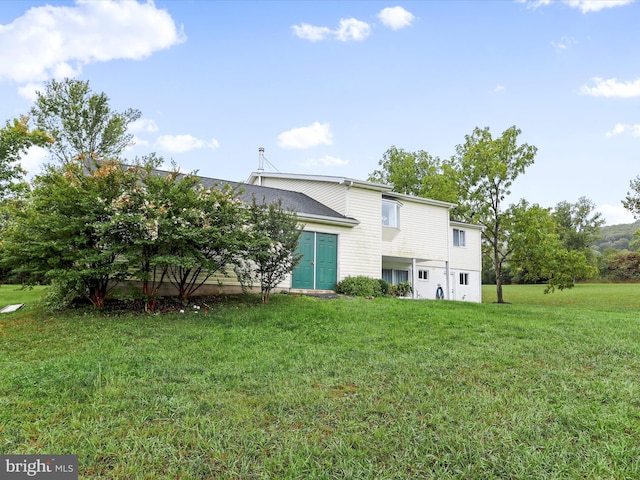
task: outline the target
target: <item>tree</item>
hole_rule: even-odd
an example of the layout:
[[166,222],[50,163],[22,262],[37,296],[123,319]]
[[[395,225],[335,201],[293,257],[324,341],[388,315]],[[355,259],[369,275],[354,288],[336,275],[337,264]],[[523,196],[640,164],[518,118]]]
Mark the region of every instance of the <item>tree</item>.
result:
[[133,109],[128,109],[121,113],[112,111],[109,105],[109,98],[103,93],[93,93],[90,89],[88,81],[84,82],[72,79],[60,81],[53,80],[46,84],[44,92],[38,92],[36,101],[30,112],[37,129],[45,132],[51,137],[50,152],[63,164],[79,161],[87,168],[91,168],[104,159],[119,158],[124,149],[132,143],[133,136],[127,133],[128,125],[140,117],[140,111]]
[[243,250],[246,239],[243,229],[237,226],[242,225],[241,212],[242,203],[234,198],[235,192],[230,185],[217,185],[212,188],[198,184],[185,198],[191,200],[190,205],[183,207],[183,218],[188,221],[179,223],[171,249],[173,259],[168,269],[168,281],[178,290],[178,294],[183,304],[217,272],[226,272],[226,268],[233,263],[238,254]]
[[482,129],[476,128],[471,135],[465,136],[465,143],[457,146],[454,163],[460,185],[460,200],[455,212],[457,216],[469,222],[484,226],[483,239],[487,247],[486,251],[492,260],[496,276],[497,303],[504,303],[502,288],[502,268],[504,261],[504,252],[508,250],[507,242],[508,224],[503,204],[515,179],[524,172],[527,167],[533,164],[537,148],[526,144],[518,145],[518,137],[521,131],[514,126],[504,131],[500,137],[494,139],[488,128]]
[[563,244],[561,237],[557,232],[557,224],[550,209],[543,208],[536,204],[530,205],[524,199],[517,204],[512,206],[508,210],[506,215],[508,219],[507,238],[507,246],[509,263],[525,282],[535,282],[544,281],[547,285],[545,293],[553,292],[556,288],[560,290],[573,287],[575,278],[588,278],[594,275],[597,269],[589,265],[584,250],[569,250]]
[[382,158],[378,163],[381,168],[370,174],[369,181],[392,185],[395,192],[455,203],[458,199],[458,185],[456,179],[456,173],[451,164],[431,155],[425,151],[409,152],[393,146],[384,153]]
[[626,198],[622,201],[623,206],[633,214],[635,219],[640,218],[640,175],[634,179],[630,181],[630,185],[631,191],[627,192]]
[[30,131],[28,127],[28,117],[22,115],[19,119],[15,119],[11,122],[7,121],[4,128],[0,129],[0,200],[4,199],[9,192],[15,191],[16,187],[14,181],[22,179],[25,173],[18,161],[24,155],[31,146],[44,146],[50,144],[51,139],[45,132],[38,130]]
[[266,304],[269,300],[270,293],[293,269],[301,259],[301,255],[295,253],[302,230],[297,220],[297,216],[294,212],[283,209],[281,202],[267,204],[258,202],[254,196],[252,203],[246,210],[247,219],[245,224],[249,241],[245,251],[241,253],[236,262],[235,269],[238,279],[243,287],[252,285],[255,280],[260,283],[262,302]]
[[605,221],[599,212],[594,213],[596,206],[591,200],[585,197],[580,197],[575,204],[564,201],[557,204],[553,212],[553,216],[558,228],[557,230],[560,240],[566,249],[570,251],[579,251],[584,252],[588,256],[590,252],[590,247],[594,241],[601,237],[600,228],[604,225]]
[[49,164],[44,173],[35,178],[32,189],[20,207],[13,210],[3,245],[3,256],[16,272],[28,274],[33,278],[43,276],[52,282],[63,299],[71,300],[77,296],[85,297],[97,308],[103,308],[107,294],[116,281],[126,279],[128,267],[121,259],[126,246],[104,228],[109,222],[108,207],[114,199],[120,196],[122,190],[134,185],[138,179],[116,161],[105,161],[88,173],[80,164],[68,164],[56,167]]

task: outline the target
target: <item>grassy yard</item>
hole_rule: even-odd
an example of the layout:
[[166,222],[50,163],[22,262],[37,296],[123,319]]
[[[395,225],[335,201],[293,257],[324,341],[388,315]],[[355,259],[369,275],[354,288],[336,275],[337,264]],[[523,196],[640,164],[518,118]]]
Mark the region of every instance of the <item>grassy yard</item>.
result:
[[[4,453],[66,453],[79,455],[80,478],[140,479],[155,478],[187,479],[344,478],[362,479],[451,478],[640,478],[640,286],[581,286],[545,297],[541,287],[504,289],[508,305],[463,303],[390,299],[325,300],[276,294],[266,307],[253,298],[239,298],[214,308],[189,309],[185,314],[104,316],[87,311],[54,315],[46,313],[36,304],[0,317],[0,451]],[[0,305],[21,300],[7,301],[5,285],[0,288]]]

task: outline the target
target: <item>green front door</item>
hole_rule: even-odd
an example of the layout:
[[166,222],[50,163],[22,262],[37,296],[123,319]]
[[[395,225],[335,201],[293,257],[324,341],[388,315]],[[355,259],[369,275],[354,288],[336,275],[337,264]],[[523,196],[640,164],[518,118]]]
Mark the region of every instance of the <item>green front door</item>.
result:
[[320,233],[316,233],[316,289],[331,290],[335,288],[337,276],[337,235]]
[[337,280],[337,235],[304,231],[300,236],[298,248],[296,253],[303,254],[302,258],[299,263],[293,271],[292,288],[299,289],[315,289],[330,290],[334,288]]
[[303,231],[299,238],[298,247],[296,254],[302,254],[302,257],[300,261],[293,271],[292,287],[299,289],[314,289],[314,269],[315,247],[315,233]]

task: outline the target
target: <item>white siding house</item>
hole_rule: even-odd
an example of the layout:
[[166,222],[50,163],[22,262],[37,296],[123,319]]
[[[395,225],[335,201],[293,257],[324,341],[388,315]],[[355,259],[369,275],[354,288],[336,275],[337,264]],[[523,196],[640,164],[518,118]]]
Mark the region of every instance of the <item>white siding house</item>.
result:
[[251,174],[246,184],[301,193],[328,207],[343,219],[311,217],[299,211],[299,218],[305,225],[301,242],[302,262],[280,287],[296,291],[329,290],[339,281],[348,276],[364,275],[374,278],[383,278],[393,285],[407,280],[413,287],[413,298],[435,299],[440,291],[445,299],[481,302],[481,227],[450,220],[450,210],[454,204],[394,193],[389,186],[342,177],[259,172]]

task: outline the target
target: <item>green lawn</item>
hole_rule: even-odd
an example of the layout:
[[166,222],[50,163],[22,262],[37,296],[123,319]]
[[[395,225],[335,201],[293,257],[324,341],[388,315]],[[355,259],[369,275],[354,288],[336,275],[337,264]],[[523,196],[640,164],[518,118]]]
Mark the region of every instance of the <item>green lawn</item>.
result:
[[[86,311],[61,314],[47,314],[36,305],[0,317],[0,451],[4,453],[66,453],[79,455],[80,478],[166,479],[351,478],[355,479],[458,478],[640,478],[640,323],[638,286],[580,286],[545,297],[540,286],[523,294],[514,286],[504,292],[508,305],[381,299],[327,300],[276,294],[269,305],[261,306],[252,298],[181,314],[103,316]],[[1,286],[0,305],[6,300]]]

